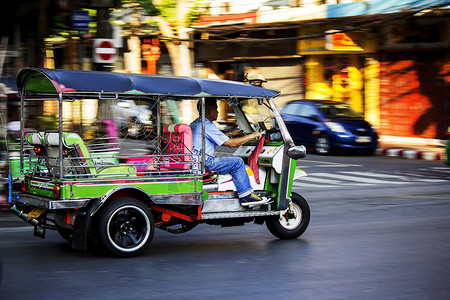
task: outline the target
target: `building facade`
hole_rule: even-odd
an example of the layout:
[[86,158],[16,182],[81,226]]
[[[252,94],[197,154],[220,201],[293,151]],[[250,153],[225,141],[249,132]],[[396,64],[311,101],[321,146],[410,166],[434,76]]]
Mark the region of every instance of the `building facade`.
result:
[[347,102],[358,111],[362,112],[367,120],[379,127],[380,134],[441,139],[450,123],[450,87],[449,68],[450,38],[449,15],[450,1],[377,0],[367,1],[290,1],[289,6],[266,7],[239,14],[223,13],[213,16],[203,16],[195,26],[194,43],[195,63],[222,78],[240,80],[246,72],[258,72],[268,80],[266,87],[280,89],[285,96],[277,100],[280,107],[290,100],[303,98],[316,99],[330,99]]

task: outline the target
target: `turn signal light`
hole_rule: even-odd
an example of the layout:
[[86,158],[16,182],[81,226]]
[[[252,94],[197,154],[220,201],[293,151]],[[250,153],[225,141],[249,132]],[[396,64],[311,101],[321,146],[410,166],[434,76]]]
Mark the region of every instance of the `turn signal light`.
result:
[[53,195],[55,198],[59,198],[61,194],[60,186],[58,185],[54,185],[53,190]]

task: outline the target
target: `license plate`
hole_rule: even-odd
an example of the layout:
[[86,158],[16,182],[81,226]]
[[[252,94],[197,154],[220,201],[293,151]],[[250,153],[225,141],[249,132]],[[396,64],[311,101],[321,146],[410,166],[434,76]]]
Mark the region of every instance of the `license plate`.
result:
[[369,136],[358,136],[355,141],[358,143],[370,143],[371,141],[371,137]]
[[46,210],[47,209],[39,208],[34,208],[32,211],[27,214],[27,216],[32,218],[36,218],[43,214]]

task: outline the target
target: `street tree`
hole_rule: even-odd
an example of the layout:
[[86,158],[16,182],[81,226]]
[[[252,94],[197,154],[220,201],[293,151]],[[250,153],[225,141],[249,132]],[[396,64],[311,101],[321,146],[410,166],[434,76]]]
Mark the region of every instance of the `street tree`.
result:
[[147,14],[153,16],[158,25],[159,30],[162,36],[160,41],[164,42],[167,48],[171,59],[173,71],[175,75],[190,75],[190,67],[184,69],[182,65],[190,66],[190,56],[182,54],[183,45],[188,44],[185,40],[187,37],[187,29],[193,22],[199,18],[204,8],[204,2],[199,0],[136,0],[145,10]]

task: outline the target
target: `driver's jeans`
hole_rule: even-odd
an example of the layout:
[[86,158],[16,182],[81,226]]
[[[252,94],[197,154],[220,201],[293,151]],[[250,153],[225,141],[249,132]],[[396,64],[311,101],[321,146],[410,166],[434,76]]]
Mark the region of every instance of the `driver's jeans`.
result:
[[215,171],[220,174],[231,174],[234,183],[236,187],[237,193],[239,198],[245,197],[251,194],[253,190],[251,186],[248,174],[243,160],[239,157],[209,157],[206,161],[206,165],[210,170]]

